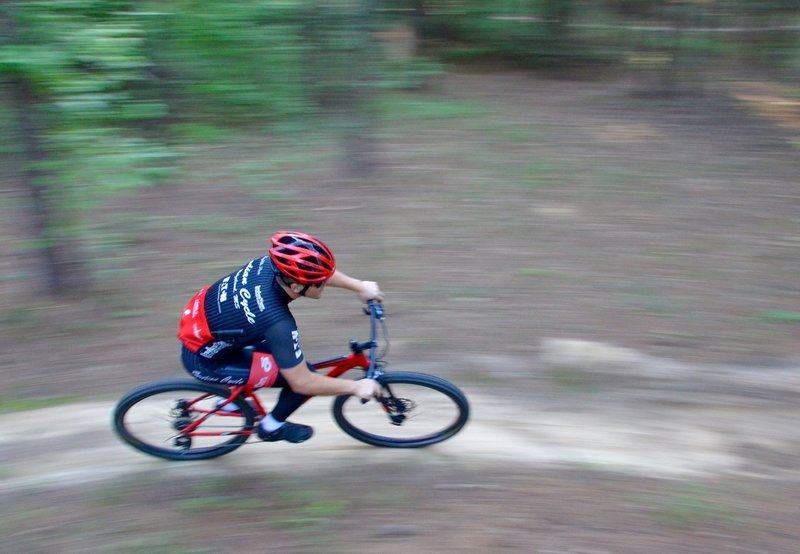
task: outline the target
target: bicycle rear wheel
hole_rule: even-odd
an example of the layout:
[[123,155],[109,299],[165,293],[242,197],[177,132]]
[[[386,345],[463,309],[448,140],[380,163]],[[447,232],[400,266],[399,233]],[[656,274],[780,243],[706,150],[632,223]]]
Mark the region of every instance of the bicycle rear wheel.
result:
[[253,429],[255,413],[244,397],[239,395],[232,403],[239,409],[232,412],[219,409],[219,405],[229,396],[229,390],[224,387],[188,380],[177,379],[159,381],[141,386],[129,392],[117,404],[113,417],[114,430],[123,441],[144,453],[165,459],[182,461],[210,459],[229,453],[243,444]]
[[457,387],[439,377],[413,372],[392,372],[383,374],[379,379],[384,391],[384,398],[364,404],[358,398],[350,396],[340,396],[335,399],[332,410],[335,421],[345,433],[360,441],[376,446],[399,448],[417,448],[439,443],[455,435],[465,424],[469,416],[469,406],[466,397]]

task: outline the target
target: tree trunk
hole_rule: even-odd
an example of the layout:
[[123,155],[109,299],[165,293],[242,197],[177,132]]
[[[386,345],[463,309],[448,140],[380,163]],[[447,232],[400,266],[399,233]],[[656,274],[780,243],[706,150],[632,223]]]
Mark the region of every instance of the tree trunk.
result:
[[662,75],[662,96],[666,98],[674,97],[680,93],[681,82],[682,58],[682,44],[684,37],[684,26],[686,22],[687,14],[683,11],[689,8],[687,6],[679,5],[673,10],[674,16],[667,19],[673,27],[673,31],[671,34],[671,43],[668,48],[669,56],[669,62],[664,65]]
[[[41,138],[45,126],[39,115],[38,107],[40,100],[34,88],[22,69],[4,76],[3,83],[7,90],[12,122],[16,127],[16,139],[20,146],[20,185],[29,205],[29,236],[33,238],[38,257],[32,264],[32,274],[41,294],[58,295],[70,292],[84,293],[90,288],[86,261],[78,255],[79,249],[68,239],[54,233],[56,218],[59,207],[53,198],[53,189],[45,184],[50,176],[43,168],[49,157]],[[14,3],[2,1],[0,5],[0,19],[4,24],[0,45],[16,44],[20,33]]]
[[424,0],[415,0],[413,11],[413,25],[415,36],[415,50],[412,55],[419,55],[424,50],[425,42],[425,22],[426,12]]
[[356,46],[353,50],[349,81],[346,85],[344,112],[346,120],[343,138],[347,172],[353,178],[368,178],[374,176],[378,168],[377,157],[377,149],[374,135],[376,123],[368,105],[369,96],[376,90],[374,86],[377,79],[374,56],[377,50],[373,43],[373,0],[360,0],[352,17],[350,26],[356,37]]
[[85,273],[85,265],[70,247],[69,242],[62,237],[53,236],[55,206],[48,187],[42,183],[49,177],[41,167],[49,158],[40,140],[42,125],[38,119],[35,93],[24,76],[14,75],[7,81],[12,115],[16,124],[18,140],[21,146],[20,183],[29,205],[30,213],[30,231],[40,255],[33,268],[33,274],[38,277],[39,283],[38,288],[45,294],[57,295],[86,289],[88,278]]

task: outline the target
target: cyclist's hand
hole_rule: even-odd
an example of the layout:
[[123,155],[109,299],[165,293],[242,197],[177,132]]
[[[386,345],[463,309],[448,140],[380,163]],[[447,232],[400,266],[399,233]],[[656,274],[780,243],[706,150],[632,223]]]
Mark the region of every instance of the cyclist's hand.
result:
[[376,282],[370,281],[360,281],[360,285],[357,294],[360,300],[365,303],[370,300],[382,301],[384,299],[384,295]]
[[362,379],[355,382],[355,388],[352,394],[362,399],[367,400],[380,396],[381,388],[377,381],[370,379]]

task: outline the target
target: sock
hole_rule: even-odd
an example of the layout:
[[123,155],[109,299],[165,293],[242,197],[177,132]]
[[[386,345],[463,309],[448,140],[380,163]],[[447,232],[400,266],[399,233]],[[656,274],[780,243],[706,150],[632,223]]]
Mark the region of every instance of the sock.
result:
[[278,429],[283,426],[285,422],[278,421],[270,414],[261,420],[260,425],[266,432],[270,433]]
[[[220,408],[220,411],[230,413],[234,413],[239,411],[239,407],[235,404],[231,402]],[[218,408],[223,402],[224,401],[220,400],[217,403]]]

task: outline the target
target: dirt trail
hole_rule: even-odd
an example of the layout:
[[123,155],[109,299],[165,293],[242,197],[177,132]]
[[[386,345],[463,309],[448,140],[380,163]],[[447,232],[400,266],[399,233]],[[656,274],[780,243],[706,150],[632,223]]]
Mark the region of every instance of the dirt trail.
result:
[[319,398],[305,406],[296,418],[315,427],[315,437],[303,445],[249,443],[236,452],[212,462],[172,463],[146,457],[121,443],[110,430],[113,401],[101,401],[0,415],[0,491],[68,485],[108,479],[136,472],[214,473],[218,472],[255,473],[285,468],[288,463],[299,471],[313,471],[336,462],[353,465],[403,461],[476,467],[512,464],[516,467],[578,466],[662,478],[683,478],[735,476],[800,480],[799,441],[794,424],[797,415],[796,390],[788,377],[794,371],[700,371],[703,380],[690,380],[679,365],[597,343],[552,344],[542,357],[550,363],[580,365],[583,371],[615,385],[607,393],[576,398],[567,391],[543,404],[487,394],[481,386],[463,386],[472,404],[472,417],[466,429],[448,442],[426,449],[407,451],[375,448],[360,444],[341,432],[330,417],[330,400]]

